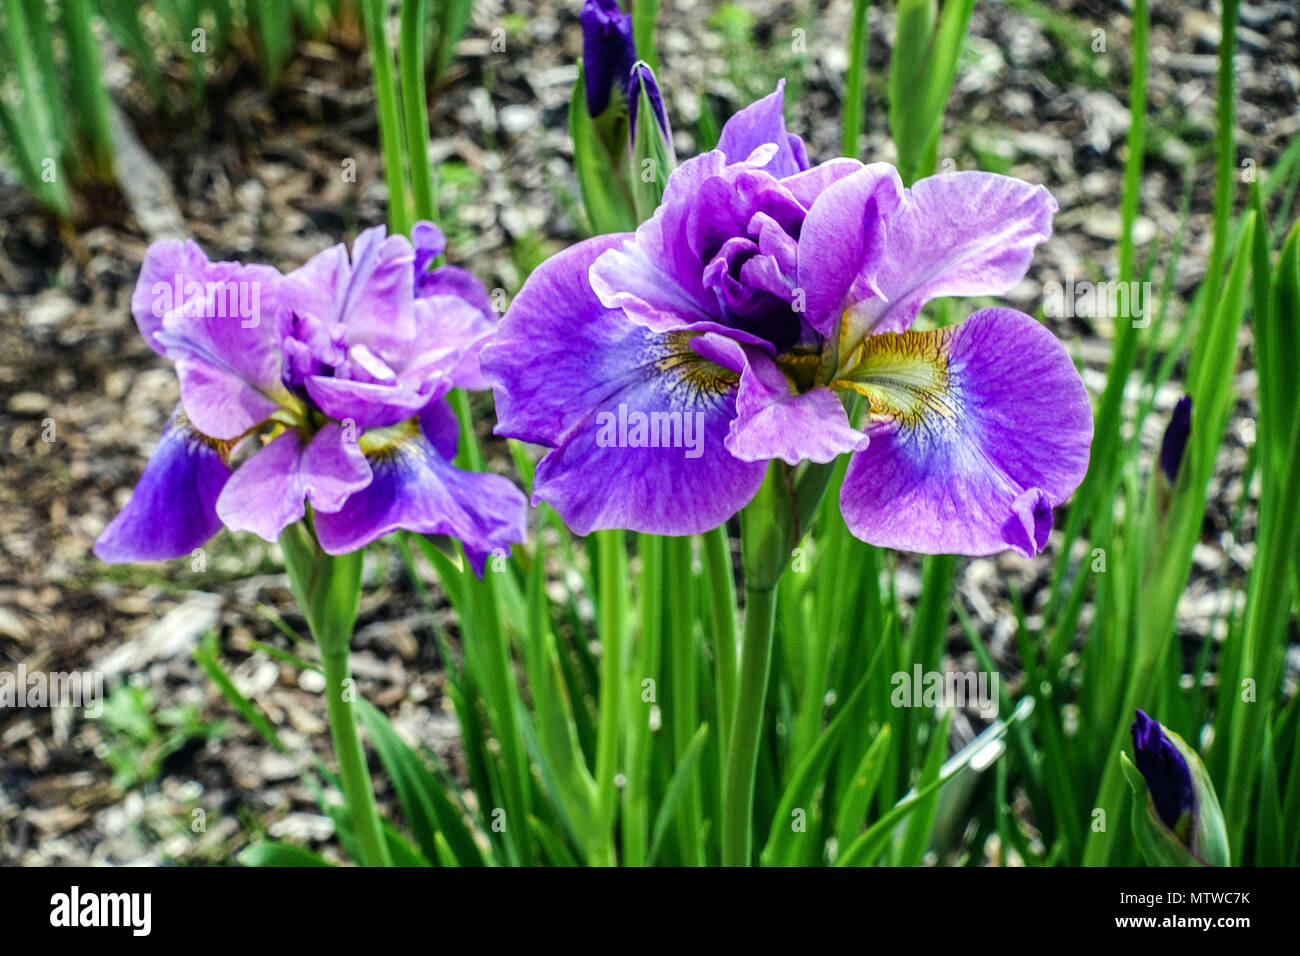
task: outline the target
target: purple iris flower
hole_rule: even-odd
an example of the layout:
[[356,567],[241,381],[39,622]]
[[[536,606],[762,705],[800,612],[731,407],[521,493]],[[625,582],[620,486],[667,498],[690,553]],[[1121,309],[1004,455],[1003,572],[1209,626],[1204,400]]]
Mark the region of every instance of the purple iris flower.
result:
[[1191,773],[1186,760],[1166,735],[1160,723],[1138,709],[1131,730],[1134,742],[1136,766],[1146,781],[1153,803],[1160,818],[1172,831],[1184,815],[1194,809],[1194,791]]
[[1159,459],[1160,467],[1171,485],[1175,483],[1191,431],[1192,405],[1192,396],[1185,395],[1177,402],[1162,438]]
[[478,353],[497,325],[482,286],[461,269],[428,267],[446,244],[437,226],[422,221],[413,230],[414,242],[378,227],[360,233],[350,254],[342,244],[326,250],[287,276],[268,266],[210,262],[195,243],[170,240],[150,246],[131,303],[137,326],[154,349],[175,363],[182,399],[126,508],[109,524],[95,544],[95,553],[106,562],[165,559],[190,553],[223,526],[274,540],[312,506],[317,539],[330,555],[352,552],[399,528],[460,538],[477,573],[490,553],[524,539],[524,503],[522,493],[501,476],[463,472],[451,466],[458,444],[457,421],[444,397],[452,387],[485,388]]
[[[542,264],[517,296],[482,359],[497,398],[498,433],[550,447],[535,473],[534,501],[549,501],[578,534],[613,526],[666,535],[696,533],[715,527],[742,508],[758,490],[770,460],[826,462],[851,453],[840,502],[849,530],[872,544],[919,552],[985,554],[1013,548],[1029,555],[1045,546],[1054,507],[1076,488],[1086,470],[1092,433],[1091,407],[1081,380],[1061,344],[1033,318],[1006,308],[982,309],[957,327],[909,331],[923,304],[937,297],[1004,294],[1024,276],[1036,245],[1048,237],[1056,204],[1046,189],[1006,177],[972,171],[931,177],[905,190],[894,167],[841,158],[811,167],[803,141],[784,129],[783,85],[727,122],[716,149],[685,162],[670,176],[660,209],[633,234],[605,235],[579,243]],[[851,425],[843,400],[852,392],[866,397],[868,414],[861,431]]]
[[588,114],[593,118],[600,116],[608,107],[611,94],[617,84],[620,91],[627,97],[631,70],[636,59],[631,15],[623,13],[618,0],[586,0],[579,16],[583,34],[583,66]]

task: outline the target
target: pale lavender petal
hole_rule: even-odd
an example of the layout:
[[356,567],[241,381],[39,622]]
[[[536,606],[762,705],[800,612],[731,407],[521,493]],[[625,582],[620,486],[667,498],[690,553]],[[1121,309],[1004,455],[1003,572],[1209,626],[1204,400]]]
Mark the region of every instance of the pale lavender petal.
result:
[[195,432],[178,407],[166,425],[126,507],[106,527],[93,546],[95,555],[107,564],[151,560],[163,560],[188,555],[218,531],[222,525],[216,511],[216,501],[231,472],[219,448]]
[[805,292],[806,320],[823,335],[834,335],[846,304],[854,298],[869,295],[886,255],[886,244],[890,235],[888,223],[903,197],[903,186],[896,170],[888,164],[878,163],[862,167],[847,177],[840,178],[820,193],[804,222],[799,241],[798,285]]
[[250,531],[269,541],[276,541],[285,527],[305,516],[305,497],[319,513],[337,511],[353,493],[366,487],[371,482],[371,469],[353,434],[336,424],[326,424],[304,447],[304,438],[297,430],[287,430],[260,449],[237,469],[217,500],[217,511],[225,525],[233,531]]
[[250,531],[269,541],[276,541],[285,527],[305,517],[304,491],[297,479],[298,463],[302,453],[302,438],[296,431],[290,430],[283,433],[255,453],[237,469],[217,500],[217,512],[226,526],[233,531]]
[[339,510],[350,495],[367,486],[371,480],[371,468],[359,445],[358,439],[359,429],[347,428],[335,423],[327,423],[314,435],[304,451],[299,462],[297,477],[305,495],[317,512],[334,512]]
[[431,400],[445,394],[450,389],[450,382],[444,379],[424,381],[417,386],[401,384],[381,384],[324,376],[311,376],[305,382],[305,388],[312,399],[325,414],[340,421],[350,420],[363,429],[392,426],[415,415]]
[[407,369],[408,373],[424,378],[435,373],[446,376],[453,387],[477,390],[490,387],[480,369],[480,352],[496,330],[496,313],[486,313],[464,299],[456,296],[437,294],[415,300],[413,307],[416,320],[416,338]]
[[923,305],[933,299],[946,296],[1000,295],[1009,291],[1024,277],[1036,246],[1050,237],[1057,202],[1045,188],[1010,177],[981,172],[956,172],[922,179],[912,186],[888,225],[887,251],[875,280],[883,297],[866,296],[857,301],[850,295],[853,340],[868,332],[901,331],[908,329]]
[[282,277],[273,267],[232,262],[210,262],[196,243],[168,240],[149,247],[132,298],[132,310],[141,332],[152,347],[177,363],[186,415],[201,433],[222,440],[233,440],[264,420],[287,394],[280,381],[281,363],[276,318]]
[[1012,548],[1029,555],[1045,546],[1052,510],[1071,494],[1086,473],[1093,428],[1090,401],[1070,358],[1055,337],[1031,317],[1007,308],[977,311],[962,325],[928,332],[884,333],[867,339],[863,366],[846,374],[872,402],[871,445],[852,456],[842,488],[841,506],[848,528],[858,537],[878,546],[929,553],[989,554]]

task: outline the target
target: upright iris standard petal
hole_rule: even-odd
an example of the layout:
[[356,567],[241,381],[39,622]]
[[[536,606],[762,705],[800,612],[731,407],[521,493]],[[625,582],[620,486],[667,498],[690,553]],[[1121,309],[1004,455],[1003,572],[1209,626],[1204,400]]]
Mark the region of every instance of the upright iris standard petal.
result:
[[1000,295],[1011,290],[1025,275],[1036,247],[1050,236],[1052,216],[1059,207],[1047,189],[1010,177],[981,172],[956,172],[922,179],[908,189],[898,209],[889,222],[889,254],[882,260],[875,280],[882,295],[850,300],[847,318],[850,345],[867,332],[905,331],[927,301],[944,296]]
[[749,501],[761,483],[766,464],[739,461],[726,450],[725,441],[735,410],[736,374],[702,357],[692,346],[692,332],[655,333],[629,321],[623,311],[603,306],[586,278],[592,263],[626,237],[615,235],[588,240],[552,257],[533,273],[504,317],[497,338],[483,351],[484,370],[494,385],[499,420],[496,432],[551,447],[534,474],[534,501],[549,501],[578,534],[615,527],[665,534],[695,533],[715,527]]
[[185,415],[201,433],[220,440],[234,440],[268,417],[287,396],[280,380],[281,362],[275,323],[281,276],[273,267],[232,262],[210,262],[196,243],[170,239],[150,246],[132,297],[132,310],[138,326],[150,346],[176,363]]
[[164,560],[188,555],[222,528],[215,506],[219,495],[231,475],[224,445],[197,434],[179,406],[170,418],[127,506],[108,524],[94,545],[94,554],[107,564],[151,560]]
[[621,94],[626,92],[626,82],[636,57],[631,16],[622,12],[618,0],[586,0],[579,15],[583,36],[583,68],[586,80],[586,102],[589,115],[594,119],[605,112],[616,84]]
[[856,363],[844,372],[838,384],[857,390],[871,402],[870,446],[852,456],[841,490],[841,506],[848,528],[859,538],[880,546],[929,553],[987,554],[1013,548],[1029,556],[1044,547],[1051,524],[1051,509],[1075,489],[1086,471],[1092,434],[1091,409],[1087,394],[1067,354],[1050,332],[1030,317],[1006,308],[979,311],[959,326],[927,332],[887,333],[866,338]]
[[847,302],[883,298],[876,279],[886,256],[888,238],[892,237],[892,217],[904,198],[904,187],[895,168],[887,164],[878,163],[859,168],[829,184],[815,199],[804,223],[799,240],[798,285],[804,290],[809,323],[824,335],[834,335]]
[[1165,733],[1159,722],[1152,719],[1141,710],[1137,710],[1131,731],[1134,742],[1136,766],[1146,780],[1152,801],[1161,820],[1172,830],[1176,828],[1184,814],[1191,812],[1195,806],[1192,775],[1187,762]]
[[322,548],[329,554],[345,554],[359,549],[398,529],[428,534],[450,535],[462,541],[475,573],[481,575],[488,556],[495,551],[508,553],[510,546],[525,540],[524,512],[527,506],[522,493],[506,478],[492,474],[465,472],[454,468],[437,450],[414,422],[408,424],[367,452],[368,467],[374,478],[361,490],[350,495],[342,507],[331,513],[316,513],[315,528]]
[[774,92],[737,112],[728,121],[721,132],[717,148],[733,163],[744,161],[758,148],[771,144],[776,146],[776,151],[763,168],[771,175],[779,179],[796,174],[809,168],[810,164],[806,148],[801,138],[786,131],[783,112],[785,80],[780,79]]
[[350,495],[366,487],[371,482],[371,470],[356,441],[338,425],[330,423],[308,440],[296,430],[287,430],[260,449],[234,473],[217,502],[217,512],[227,527],[234,531],[250,531],[269,541],[277,541],[284,529],[306,515],[304,499],[310,500],[316,512],[338,511]]

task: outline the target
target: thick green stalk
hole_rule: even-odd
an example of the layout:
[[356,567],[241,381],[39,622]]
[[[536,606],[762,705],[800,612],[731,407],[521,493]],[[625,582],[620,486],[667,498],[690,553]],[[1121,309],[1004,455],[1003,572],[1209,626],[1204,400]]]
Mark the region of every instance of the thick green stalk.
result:
[[651,837],[649,799],[653,734],[651,727],[651,708],[657,705],[654,700],[646,700],[642,682],[658,673],[661,634],[664,614],[664,538],[656,535],[640,534],[637,548],[641,566],[639,577],[639,633],[635,653],[635,668],[628,683],[625,734],[627,783],[623,795],[623,816],[621,827],[624,866],[641,866],[645,864]]
[[435,215],[433,181],[429,157],[429,137],[425,80],[425,55],[424,44],[427,7],[427,0],[403,0],[401,11],[401,26],[400,49],[401,98],[405,121],[406,139],[415,217],[419,219],[433,219]]
[[374,82],[378,111],[380,136],[386,182],[388,190],[389,228],[395,234],[407,235],[411,227],[404,170],[402,129],[392,53],[387,40],[386,25],[387,4],[382,0],[362,0],[361,4],[374,76]]
[[705,575],[708,588],[717,694],[717,706],[720,752],[725,755],[735,706],[738,661],[735,583],[726,525],[721,526],[701,536]]
[[351,815],[362,865],[388,867],[391,863],[384,837],[354,713],[351,680],[348,663],[348,649],[346,645],[341,648],[322,649],[322,661],[326,682],[329,721],[343,790]]
[[728,866],[749,866],[752,856],[753,805],[755,773],[772,652],[776,602],[775,585],[764,588],[745,588],[744,632],[741,652],[738,694],[727,755],[723,810],[722,863]]
[[[694,619],[692,593],[692,538],[687,536],[666,539],[669,612],[670,616],[669,644],[670,660],[671,728],[675,761],[681,762],[698,728],[698,670],[694,634]],[[704,866],[704,847],[700,839],[701,797],[699,775],[695,774],[687,784],[678,812],[677,826],[683,865]]]
[[618,794],[616,781],[621,731],[621,694],[624,678],[623,659],[625,642],[627,563],[624,533],[620,530],[597,531],[598,563],[598,605],[601,651],[596,754],[597,820],[592,842],[594,864],[612,866],[618,864],[614,833]]
[[793,542],[796,517],[796,492],[792,469],[779,461],[772,461],[764,482],[752,501],[741,513],[741,539],[745,594],[744,627],[736,704],[727,751],[723,785],[722,864],[734,866],[749,865],[752,858],[753,804],[757,756],[764,720],[764,708],[772,657],[777,586],[788,563]]

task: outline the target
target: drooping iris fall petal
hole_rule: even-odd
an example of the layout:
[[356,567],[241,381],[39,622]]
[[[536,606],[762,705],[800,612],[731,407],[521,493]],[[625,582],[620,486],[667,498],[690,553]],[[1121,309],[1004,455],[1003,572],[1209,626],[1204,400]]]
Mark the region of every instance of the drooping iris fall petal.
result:
[[592,263],[626,237],[614,235],[582,242],[552,257],[533,273],[513,302],[494,341],[484,350],[483,365],[497,395],[498,432],[551,447],[534,474],[534,501],[549,501],[577,533],[616,527],[663,534],[687,534],[714,528],[746,503],[760,486],[766,465],[740,461],[727,451],[724,444],[735,410],[736,376],[706,360],[691,347],[692,336],[685,332],[656,333],[628,320],[624,312],[602,305],[586,276]]
[[215,510],[218,497],[231,475],[222,446],[197,434],[179,406],[169,419],[126,507],[107,525],[93,546],[96,556],[107,563],[160,560],[186,556],[220,530],[222,523]]
[[494,550],[505,554],[525,537],[524,504],[522,493],[506,478],[493,474],[457,470],[428,440],[418,425],[409,422],[402,432],[365,454],[373,478],[361,489],[349,495],[338,510],[315,515],[315,527],[322,549],[333,555],[353,552],[398,529],[428,534],[449,535],[462,541],[474,572],[481,575],[487,558]]
[[1092,434],[1091,408],[1085,389],[1066,352],[1046,328],[1024,313],[996,308],[979,311],[957,326],[926,332],[886,333],[866,338],[860,359],[841,377],[871,402],[870,445],[852,457],[841,489],[841,506],[847,525],[856,536],[880,546],[927,553],[989,554],[1012,548],[1028,555],[1042,549],[1051,526],[1051,508],[1072,493],[1086,471]]

